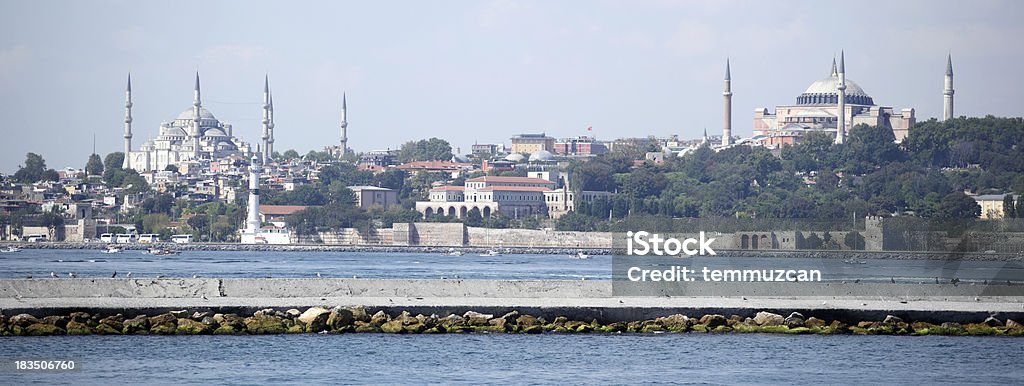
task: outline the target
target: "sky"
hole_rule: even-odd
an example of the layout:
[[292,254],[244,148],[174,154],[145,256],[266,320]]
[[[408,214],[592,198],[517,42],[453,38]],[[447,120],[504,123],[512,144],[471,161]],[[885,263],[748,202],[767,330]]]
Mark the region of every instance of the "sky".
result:
[[133,149],[157,134],[159,125],[191,107],[194,72],[201,74],[203,103],[219,120],[232,124],[236,136],[253,144],[259,140],[263,78],[268,73],[274,96],[276,150],[295,149],[302,153],[338,144],[342,93],[347,93],[349,146],[358,152],[399,147],[404,141],[441,137],[466,154],[473,143],[507,143],[514,134],[543,132],[556,138],[592,134],[600,139],[677,135],[689,139],[722,131],[722,82],[726,57],[731,61],[733,92],[733,134],[750,136],[754,109],[792,103],[809,84],[828,75],[833,57],[845,50],[847,75],[883,106],[915,108],[919,122],[941,114],[946,54],[953,54],[957,116],[1022,116],[1024,44],[1024,1],[727,1],[607,0],[268,1],[0,1],[0,173],[14,173],[29,151],[42,154],[50,168],[83,167],[93,150],[102,155],[123,149],[124,81],[130,71],[133,85]]

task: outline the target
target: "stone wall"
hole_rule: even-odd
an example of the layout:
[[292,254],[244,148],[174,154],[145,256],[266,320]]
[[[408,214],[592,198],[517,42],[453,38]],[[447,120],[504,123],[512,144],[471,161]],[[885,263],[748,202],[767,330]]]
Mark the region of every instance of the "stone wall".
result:
[[495,229],[471,227],[467,229],[468,239],[467,245],[482,247],[553,247],[562,248],[599,248],[608,249],[612,248],[612,242],[613,232],[573,232],[546,230],[512,229]]

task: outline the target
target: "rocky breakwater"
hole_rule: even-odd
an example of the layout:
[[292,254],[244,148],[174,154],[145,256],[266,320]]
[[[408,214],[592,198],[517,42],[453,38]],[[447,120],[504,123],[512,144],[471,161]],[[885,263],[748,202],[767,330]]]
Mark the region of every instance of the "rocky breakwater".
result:
[[826,320],[792,311],[788,316],[764,311],[749,316],[709,314],[697,317],[675,314],[644,320],[602,323],[597,320],[584,321],[558,316],[548,319],[512,311],[499,315],[468,311],[462,314],[435,315],[411,314],[408,310],[390,314],[380,310],[372,313],[363,307],[317,307],[301,310],[292,308],[287,310],[263,309],[249,315],[182,310],[150,316],[98,315],[80,311],[39,317],[28,314],[8,316],[0,315],[0,336],[91,335],[213,335],[307,333],[378,333],[401,334],[468,333],[514,333],[531,334],[554,333],[750,333],[910,335],[981,335],[1024,336],[1024,325],[1013,320],[992,316],[976,323],[933,323],[903,320],[891,314],[879,321],[854,321]]

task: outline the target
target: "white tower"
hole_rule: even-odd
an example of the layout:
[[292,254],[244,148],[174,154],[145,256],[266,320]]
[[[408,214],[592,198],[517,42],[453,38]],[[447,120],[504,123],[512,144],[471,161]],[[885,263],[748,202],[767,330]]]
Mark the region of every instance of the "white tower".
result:
[[198,159],[200,152],[200,138],[201,134],[200,129],[200,111],[201,107],[200,86],[200,81],[198,71],[196,74],[194,91],[193,114],[193,128],[192,132],[193,152],[193,159]]
[[947,58],[947,65],[945,75],[945,82],[943,96],[944,94],[943,116],[943,120],[949,120],[953,118],[954,114],[954,103],[953,72],[950,54]]
[[731,79],[729,59],[727,57],[727,62],[724,81],[724,90],[723,94],[724,98],[724,121],[722,141],[722,146],[727,146],[732,144],[731,119],[731,101],[732,97],[731,86]]
[[845,117],[846,113],[845,104],[845,89],[846,91],[845,76],[844,54],[841,50],[840,60],[838,70],[838,83],[837,88],[838,92],[837,125],[837,129],[835,141],[836,144],[842,144],[845,142],[846,132],[846,128]]
[[130,72],[128,76],[126,91],[125,109],[125,117],[124,121],[125,125],[124,138],[124,158],[122,166],[123,169],[130,169],[130,162],[131,140],[133,136],[131,131],[132,125],[132,117],[131,110],[133,105],[131,95],[131,83]]
[[269,84],[268,76],[265,75],[265,82],[263,94],[262,115],[262,133],[261,137],[262,143],[262,147],[264,150],[261,154],[261,162],[266,165],[270,150],[269,142],[270,134],[270,107]]
[[346,96],[343,92],[343,98],[341,118],[340,146],[339,155],[339,159],[345,156],[347,152],[347,105]]
[[272,90],[269,94],[269,120],[270,120],[268,128],[269,130],[269,136],[265,150],[268,160],[272,160],[274,149],[275,138],[274,107],[273,101]]
[[260,170],[261,166],[260,161],[256,154],[252,154],[249,170],[249,191],[246,227],[243,234],[247,233],[254,236],[261,226],[259,217],[259,188]]

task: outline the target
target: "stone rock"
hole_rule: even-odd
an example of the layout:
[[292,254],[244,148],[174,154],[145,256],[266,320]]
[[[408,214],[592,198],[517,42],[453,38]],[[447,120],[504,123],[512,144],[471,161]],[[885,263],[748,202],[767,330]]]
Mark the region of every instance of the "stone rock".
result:
[[217,323],[222,323],[224,320],[224,314],[218,313],[217,313],[213,315],[213,320]]
[[809,328],[816,328],[814,327],[820,328],[825,326],[826,324],[827,323],[823,320],[815,317],[809,317],[811,318],[807,318],[804,322],[804,326],[808,327]]
[[244,323],[247,331],[252,334],[278,334],[286,332],[286,328],[281,318],[265,314],[262,314],[258,316],[254,316],[244,319]]
[[368,322],[371,321],[371,317],[363,306],[356,306],[354,307],[348,307],[346,308],[351,314],[354,321]]
[[[109,324],[99,323],[94,329],[97,334],[106,335],[117,335],[122,334],[121,329],[115,328],[113,324]],[[113,322],[119,325],[121,324],[117,322]]]
[[882,322],[883,324],[892,325],[896,325],[904,322],[901,318],[891,315],[887,315]]
[[690,327],[693,323],[693,320],[686,316],[681,314],[675,314],[655,319],[654,321],[670,331],[684,331]]
[[149,318],[146,317],[146,315],[140,315],[130,319],[124,321],[122,331],[125,334],[143,334],[148,333],[150,322]]
[[176,333],[180,335],[194,335],[207,334],[213,331],[211,326],[195,320],[187,318],[179,318],[177,321],[177,326]]
[[229,325],[239,330],[245,329],[245,320],[241,316],[231,313],[233,314],[226,314],[221,318],[224,320],[219,323],[222,325]]
[[99,324],[96,326],[98,331],[99,327],[106,326],[111,329],[116,330],[119,334],[123,329],[123,317],[117,316],[105,317],[107,318],[100,319]]
[[69,314],[68,318],[72,321],[85,324],[91,319],[91,314],[84,312],[73,312]]
[[62,335],[67,332],[63,329],[52,324],[40,323],[35,323],[27,326],[24,330],[25,335],[34,336],[39,336]]
[[754,322],[761,326],[774,326],[781,325],[785,323],[785,319],[781,315],[768,312],[762,311],[756,314],[754,318]]
[[230,335],[239,334],[240,332],[239,330],[228,324],[221,323],[212,333],[215,335]]
[[792,312],[784,321],[785,325],[790,328],[805,327],[805,319],[803,315],[797,312]]
[[1007,319],[1005,323],[1005,326],[1007,330],[1024,330],[1024,325],[1015,321],[1011,319]]
[[492,314],[483,314],[478,312],[472,311],[468,311],[462,316],[468,320],[468,324],[472,326],[485,326],[489,324],[488,322],[494,317]]
[[514,321],[520,315],[518,311],[514,310],[505,314],[501,317],[509,321]]
[[27,327],[33,324],[40,323],[40,320],[33,316],[28,314],[19,314],[12,317],[9,321],[10,324],[22,327]]
[[567,317],[563,316],[558,316],[553,320],[552,324],[556,326],[563,326],[569,321]]
[[517,326],[523,327],[527,327],[538,326],[542,324],[539,319],[533,316],[529,315],[519,315],[515,320]]
[[987,317],[982,323],[990,327],[1000,327],[1004,326],[1003,322],[999,320],[992,316]]
[[199,321],[210,315],[210,313],[208,312],[197,312],[199,311],[195,312],[191,315],[191,319],[198,321]]
[[399,320],[391,320],[384,323],[380,326],[381,331],[385,333],[389,333],[398,334],[406,332],[403,328],[402,322]]
[[155,316],[149,318],[149,322],[150,326],[153,326],[161,324],[169,323],[176,324],[177,317],[170,313],[166,313]]
[[331,311],[322,307],[311,307],[301,314],[296,320],[304,325],[307,332],[319,332],[327,330],[327,321],[330,316]]
[[351,310],[344,308],[336,307],[330,311],[326,323],[328,328],[332,330],[338,330],[352,325],[355,320]]
[[446,329],[450,329],[453,327],[466,325],[467,320],[463,317],[455,314],[451,314],[439,320],[439,325]]
[[369,323],[373,326],[380,327],[385,323],[391,320],[390,316],[382,311],[377,311],[371,318]]
[[722,315],[716,314],[711,315],[706,315],[702,316],[700,320],[700,324],[705,325],[709,329],[715,328],[719,326],[723,326],[727,325],[727,319]]
[[51,316],[42,317],[41,321],[44,323],[51,324],[61,328],[65,328],[69,320],[66,316],[51,315]]
[[70,320],[67,324],[65,329],[68,335],[88,335],[92,334],[92,329],[84,322],[79,322],[74,320]]
[[294,318],[298,317],[303,313],[297,309],[293,308],[285,311],[285,312],[289,317]]
[[179,318],[187,318],[188,316],[188,310],[178,310],[176,311],[170,311],[169,314],[173,315],[176,319]]
[[220,324],[213,319],[213,318],[209,316],[206,316],[200,320],[200,322],[208,326],[212,326]]

